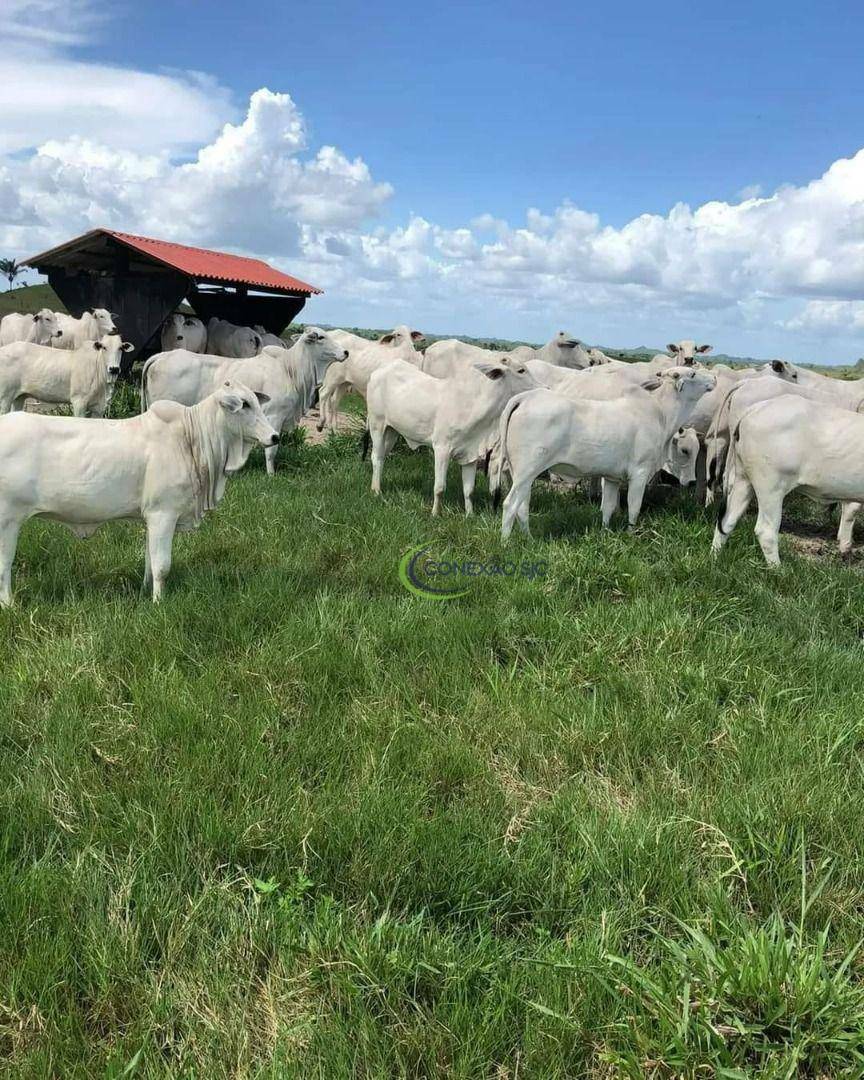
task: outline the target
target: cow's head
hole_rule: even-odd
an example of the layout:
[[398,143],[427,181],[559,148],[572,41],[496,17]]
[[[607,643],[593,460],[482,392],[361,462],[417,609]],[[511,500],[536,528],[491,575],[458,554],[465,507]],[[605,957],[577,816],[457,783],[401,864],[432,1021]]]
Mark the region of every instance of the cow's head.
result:
[[115,324],[114,316],[107,309],[97,308],[90,308],[89,313],[96,322],[97,340],[106,335],[111,335],[120,333]]
[[109,380],[115,380],[121,371],[122,353],[127,353],[134,350],[134,345],[129,342],[123,342],[118,333],[110,335],[103,335],[99,341],[93,342],[93,349],[100,354],[105,364],[105,369]]
[[711,352],[712,346],[707,344],[697,345],[695,341],[691,340],[683,340],[677,343],[671,343],[667,345],[667,351],[676,361],[678,365],[685,366],[691,366],[695,364],[697,356]]
[[224,423],[233,438],[225,468],[226,473],[236,472],[245,463],[250,445],[256,443],[264,447],[276,446],[279,441],[279,434],[264,414],[262,406],[270,400],[268,395],[254,392],[237,380],[226,380],[213,395],[220,408]]
[[795,366],[785,360],[776,359],[765,365],[763,369],[770,371],[780,378],[785,381],[796,383],[799,381],[799,374]]
[[660,373],[659,378],[661,385],[673,385],[676,391],[684,396],[686,401],[694,401],[715,388],[717,381],[716,376],[708,371],[690,366],[682,365],[667,369]]
[[678,479],[680,485],[686,487],[695,481],[697,456],[700,448],[699,437],[695,430],[691,427],[680,427],[670,441],[669,458],[665,468]]
[[517,358],[503,356],[499,359],[489,361],[483,360],[473,363],[472,367],[495,385],[506,399],[524,391],[540,388],[542,385],[522,361]]
[[422,332],[412,329],[406,325],[399,325],[389,332],[383,335],[378,339],[378,343],[390,346],[394,348],[401,346],[413,348],[415,344],[425,340],[425,336]]

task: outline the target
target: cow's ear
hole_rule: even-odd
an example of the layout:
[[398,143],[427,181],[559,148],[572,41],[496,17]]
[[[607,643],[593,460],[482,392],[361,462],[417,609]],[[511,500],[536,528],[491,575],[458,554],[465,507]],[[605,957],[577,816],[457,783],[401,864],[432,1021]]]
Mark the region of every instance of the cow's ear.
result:
[[263,405],[267,403],[271,400],[270,395],[265,393],[255,391],[255,396],[260,404],[258,405]]
[[33,321],[37,322],[40,320],[41,316],[37,313],[32,315],[32,319],[33,317]]
[[244,403],[242,397],[234,391],[230,389],[223,389],[220,393],[218,399],[220,406],[227,411],[233,413],[241,412]]
[[783,372],[785,366],[783,360],[772,360],[771,363],[771,367],[774,372],[779,374]]
[[662,384],[661,380],[657,378],[653,378],[646,381],[641,384],[642,389],[649,391],[653,391],[659,388]]
[[93,344],[94,349],[98,351],[103,349],[104,347],[101,342],[97,341],[94,341]]
[[679,348],[677,344],[671,343],[667,345],[667,351],[673,355],[677,355]]
[[682,425],[678,430],[677,435],[678,437],[685,435],[685,429]]
[[487,362],[482,361],[472,365],[473,367],[490,380],[495,381],[500,379],[504,376],[504,372],[500,366]]
[[411,333],[411,337],[413,341],[419,341],[424,339],[425,335],[421,332],[412,329]]
[[134,351],[135,345],[129,342],[123,342],[121,346],[121,350],[126,353]]
[[393,333],[387,333],[379,338],[379,344],[390,344],[394,339]]
[[710,352],[713,346],[709,344],[703,344],[701,345],[697,345],[695,351],[702,354]]

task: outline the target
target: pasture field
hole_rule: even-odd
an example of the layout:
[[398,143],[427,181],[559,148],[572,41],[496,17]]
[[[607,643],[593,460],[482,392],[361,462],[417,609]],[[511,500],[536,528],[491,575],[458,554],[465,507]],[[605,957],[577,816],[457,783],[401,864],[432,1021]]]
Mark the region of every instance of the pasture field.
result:
[[549,560],[544,580],[490,578],[450,602],[420,600],[401,587],[396,570],[402,552],[427,540],[442,555],[485,560],[503,555],[481,479],[478,516],[464,520],[455,469],[443,518],[430,518],[431,466],[426,454],[395,453],[384,470],[385,498],[373,501],[353,437],[333,436],[321,447],[290,443],[271,482],[258,455],[197,533],[178,536],[166,600],[158,607],[141,598],[142,532],[111,525],[83,544],[59,527],[35,522],[23,530],[16,567],[16,609],[0,614],[0,1071],[12,1077],[519,1077],[858,1077],[864,1068],[864,988],[859,947],[863,903],[864,579],[829,552],[805,562],[783,541],[784,565],[771,573],[743,522],[717,564],[708,555],[713,521],[684,494],[655,494],[635,531],[599,532],[599,510],[575,495],[536,487],[533,545],[516,538],[507,554]]

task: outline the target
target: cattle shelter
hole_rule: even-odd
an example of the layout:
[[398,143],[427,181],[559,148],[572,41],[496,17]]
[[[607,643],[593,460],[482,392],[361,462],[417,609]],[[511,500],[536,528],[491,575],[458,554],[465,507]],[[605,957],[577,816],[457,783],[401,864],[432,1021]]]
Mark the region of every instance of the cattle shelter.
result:
[[71,314],[78,317],[89,308],[106,308],[114,315],[123,337],[134,345],[134,351],[126,355],[127,371],[135,360],[158,349],[160,329],[166,317],[185,301],[205,324],[213,315],[241,325],[260,325],[277,336],[296,318],[310,295],[320,294],[322,290],[282,272],[257,259],[203,249],[102,228],[97,228],[26,260],[27,264],[46,276],[52,288]]

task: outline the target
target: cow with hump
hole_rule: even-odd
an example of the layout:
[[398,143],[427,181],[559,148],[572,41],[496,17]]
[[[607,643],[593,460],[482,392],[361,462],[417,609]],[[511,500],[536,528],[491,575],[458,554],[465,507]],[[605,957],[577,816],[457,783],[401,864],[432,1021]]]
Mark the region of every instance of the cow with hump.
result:
[[144,520],[146,531],[144,588],[152,584],[153,601],[159,601],[170,568],[174,532],[195,529],[206,512],[220,503],[228,476],[242,468],[255,442],[268,448],[278,442],[279,435],[262,411],[263,395],[257,395],[241,383],[228,380],[197,405],[188,408],[167,400],[155,403],[146,413],[125,420],[92,420],[19,412],[0,417],[0,459],[6,463],[0,473],[0,605],[11,605],[11,570],[21,526],[35,515],[61,523],[82,539],[91,535],[105,522],[125,519]]
[[[154,355],[146,361],[141,373],[141,402],[144,409],[152,402],[163,399],[192,406],[202,400],[227,378],[237,379],[252,390],[267,395],[265,413],[278,432],[292,430],[312,404],[317,391],[331,362],[348,358],[346,350],[334,342],[329,334],[309,325],[290,348],[267,346],[258,355],[234,360],[210,354],[196,354],[180,349]],[[278,447],[274,445],[264,452],[268,474],[273,475]]]

